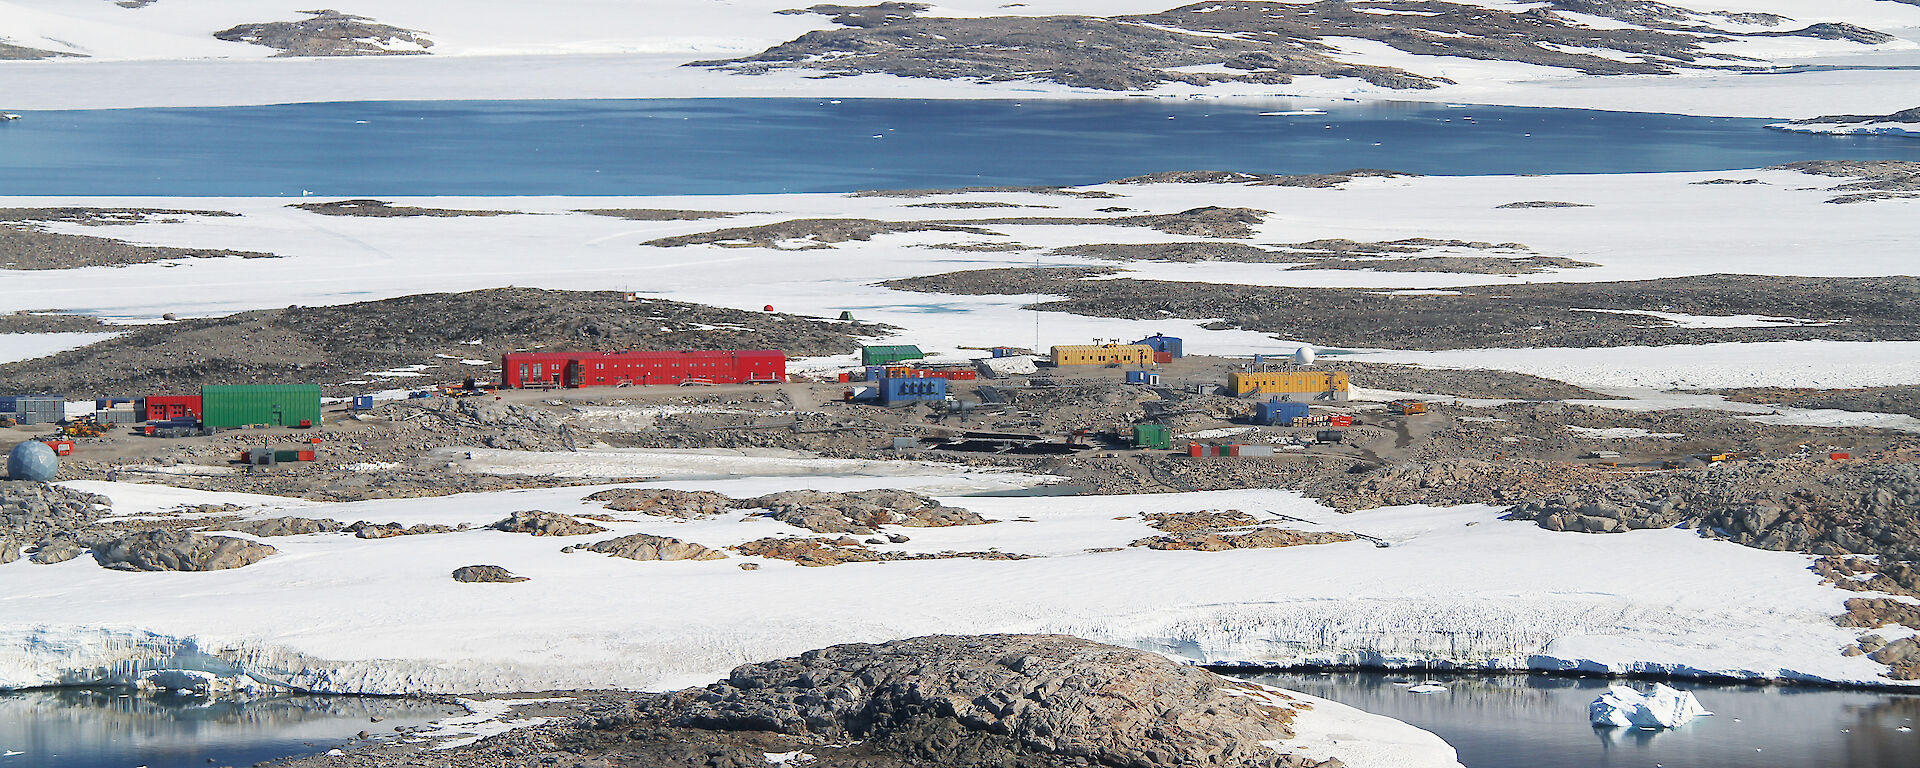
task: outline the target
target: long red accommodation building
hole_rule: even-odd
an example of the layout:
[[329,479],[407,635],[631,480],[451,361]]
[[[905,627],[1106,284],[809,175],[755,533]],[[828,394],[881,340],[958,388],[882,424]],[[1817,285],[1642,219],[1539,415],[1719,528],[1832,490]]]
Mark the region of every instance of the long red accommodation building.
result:
[[545,387],[581,387],[635,385],[677,385],[687,381],[720,384],[785,382],[785,354],[777,350],[730,350],[726,351],[637,351],[610,353],[602,352],[525,352],[507,353],[502,356],[502,385],[508,388]]

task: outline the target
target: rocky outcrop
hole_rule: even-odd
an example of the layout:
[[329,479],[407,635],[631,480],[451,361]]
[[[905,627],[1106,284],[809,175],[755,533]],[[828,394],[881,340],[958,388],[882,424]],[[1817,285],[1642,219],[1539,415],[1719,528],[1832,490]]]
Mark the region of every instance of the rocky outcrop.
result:
[[709,560],[725,559],[725,554],[701,545],[668,537],[645,534],[635,534],[589,544],[564,548],[562,552],[595,552],[638,561]]
[[927,496],[900,490],[881,489],[843,493],[803,490],[782,492],[740,502],[739,506],[764,508],[768,517],[819,533],[871,534],[880,526],[936,527],[983,524],[990,521],[966,509],[949,507]]
[[494,523],[490,527],[500,531],[531,534],[535,536],[571,536],[605,532],[606,528],[555,513],[538,510],[514,511],[510,517]]
[[680,518],[697,518],[722,513],[734,507],[734,500],[721,494],[704,491],[685,491],[669,489],[648,489],[618,488],[597,492],[584,498],[589,501],[602,502],[608,509],[616,511],[638,512],[650,515]]
[[338,521],[327,519],[316,519],[284,516],[266,519],[228,522],[210,526],[205,530],[212,531],[234,531],[261,537],[273,537],[338,532],[346,527]]
[[528,581],[528,577],[516,576],[503,567],[492,565],[468,565],[455,569],[452,573],[452,577],[456,582],[471,583],[514,583]]
[[1143,516],[1153,528],[1169,533],[1182,533],[1252,526],[1258,522],[1254,517],[1240,510],[1231,510],[1161,513],[1148,513]]
[[57,485],[22,481],[0,481],[0,538],[10,537],[21,543],[41,541],[49,536],[90,526],[110,512],[110,502],[105,496],[77,491]]
[[213,33],[220,40],[254,44],[277,49],[275,56],[336,56],[424,54],[434,43],[417,31],[379,23],[365,17],[341,13],[330,9],[304,11],[310,18],[290,22],[284,21],[243,24]]
[[809,567],[821,567],[847,563],[965,558],[991,560],[1010,560],[1029,559],[1028,555],[992,551],[921,553],[870,550],[851,537],[842,537],[838,539],[768,537],[729,548],[745,555],[787,560]]
[[0,565],[11,563],[19,559],[21,555],[21,548],[20,543],[8,536],[0,535]]
[[[647,766],[651,768],[765,768],[770,765],[902,768],[1336,768],[1341,762],[1288,755],[1294,716],[1312,705],[1276,690],[1220,677],[1149,653],[1059,635],[994,635],[974,637],[933,636],[884,643],[833,646],[791,658],[737,667],[723,682],[672,693],[599,691],[575,692],[565,706],[520,711],[553,717],[553,722],[521,728],[460,747],[435,751],[422,763],[445,768],[543,768],[547,766]],[[417,745],[375,741],[339,753],[290,761],[289,768],[381,768],[424,761]],[[1340,738],[1363,750],[1365,737]]]
[[74,559],[87,552],[88,547],[70,539],[58,538],[40,543],[33,551],[29,557],[31,563],[43,565],[56,564]]
[[1274,548],[1353,541],[1355,537],[1349,534],[1334,532],[1313,532],[1268,528],[1262,528],[1244,533],[1224,533],[1211,531],[1193,532],[1146,538],[1134,541],[1130,546],[1161,550],[1223,551],[1235,549]]
[[97,562],[107,568],[132,571],[209,571],[239,568],[259,561],[277,552],[272,546],[244,539],[168,529],[156,529],[132,534],[94,545],[92,552]]
[[674,725],[721,731],[756,730],[816,737],[835,742],[870,740],[889,751],[952,760],[951,765],[1024,765],[1023,754],[1063,757],[1088,765],[1145,768],[1160,766],[1299,766],[1265,744],[1289,739],[1292,710],[1263,689],[1170,662],[1153,654],[1062,636],[989,635],[976,637],[932,636],[874,645],[856,644],[829,647],[788,659],[739,667],[724,681],[676,694],[665,710]]
[[367,539],[377,539],[398,536],[450,533],[460,529],[450,526],[434,524],[417,524],[413,526],[404,526],[396,522],[391,522],[382,524],[365,521],[357,521],[344,529],[358,538]]

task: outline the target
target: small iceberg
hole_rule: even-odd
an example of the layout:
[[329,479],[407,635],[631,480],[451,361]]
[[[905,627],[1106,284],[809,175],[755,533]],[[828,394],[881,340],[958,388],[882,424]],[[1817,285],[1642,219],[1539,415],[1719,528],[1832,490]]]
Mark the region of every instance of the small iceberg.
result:
[[1653,728],[1674,728],[1685,724],[1700,716],[1709,716],[1713,714],[1703,707],[1691,692],[1681,691],[1656,682],[1649,691],[1642,692],[1625,685],[1614,685],[1589,705],[1590,722],[1595,726]]
[[1412,686],[1406,689],[1408,693],[1425,694],[1433,694],[1447,692],[1448,690],[1445,686],[1434,682],[1425,682]]
[[0,121],[12,121],[21,119],[21,116],[17,114],[0,112]]

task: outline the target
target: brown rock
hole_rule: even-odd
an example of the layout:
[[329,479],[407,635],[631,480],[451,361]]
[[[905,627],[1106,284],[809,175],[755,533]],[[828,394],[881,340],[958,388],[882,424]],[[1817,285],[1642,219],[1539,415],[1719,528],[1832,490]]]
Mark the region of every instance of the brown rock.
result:
[[245,539],[166,529],[156,529],[132,534],[95,545],[92,551],[97,562],[106,568],[134,571],[208,571],[238,568],[257,562],[277,552],[273,546]]
[[607,528],[577,520],[560,514],[537,510],[515,511],[510,516],[489,526],[500,531],[531,534],[535,536],[570,536],[606,532]]
[[1130,545],[1159,550],[1221,551],[1234,549],[1273,548],[1352,541],[1356,538],[1345,533],[1329,532],[1308,532],[1293,530],[1263,528],[1244,533],[1195,532],[1154,537],[1137,540]]
[[668,537],[645,534],[636,534],[569,548],[569,552],[590,551],[640,561],[685,560],[710,560],[725,559],[725,554],[700,545]]
[[527,577],[516,576],[500,566],[488,565],[470,565],[458,568],[452,572],[452,578],[456,581],[466,583],[514,583],[528,581]]

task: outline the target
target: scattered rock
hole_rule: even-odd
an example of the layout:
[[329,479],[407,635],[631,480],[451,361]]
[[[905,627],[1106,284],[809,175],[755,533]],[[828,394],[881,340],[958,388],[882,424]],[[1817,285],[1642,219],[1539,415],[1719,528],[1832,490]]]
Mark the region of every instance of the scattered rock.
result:
[[914,553],[888,551],[880,552],[867,549],[856,540],[845,537],[840,539],[767,537],[729,548],[745,555],[787,560],[809,567],[821,567],[847,563],[967,558],[989,560],[1022,560],[1031,556],[994,551]]
[[92,550],[97,563],[107,568],[132,571],[211,571],[243,567],[264,559],[277,551],[273,546],[244,539],[168,529],[157,529],[131,534],[95,545]]
[[352,199],[339,201],[299,203],[288,206],[317,214],[334,216],[377,217],[487,217],[516,214],[510,211],[449,209],[406,206],[397,206],[383,201],[370,199]]
[[1546,208],[1563,208],[1594,207],[1588,204],[1584,204],[1560,201],[1522,201],[1503,204],[1495,206],[1496,209],[1523,209]]
[[502,531],[514,533],[527,533],[537,536],[570,536],[606,532],[607,528],[577,520],[567,516],[539,510],[514,511],[509,518],[493,523],[490,527]]
[[765,509],[768,517],[819,533],[851,533],[863,535],[873,534],[879,526],[937,527],[985,524],[987,520],[969,510],[946,506],[931,497],[909,492],[889,489],[842,493],[806,490],[782,492],[740,502],[739,506]]
[[77,542],[65,539],[56,539],[39,544],[29,557],[30,562],[43,565],[61,563],[75,558],[88,551],[88,547]]
[[1147,513],[1143,515],[1152,527],[1170,533],[1181,533],[1253,526],[1259,522],[1256,518],[1240,510],[1177,512],[1165,513]]
[[1263,528],[1243,533],[1193,532],[1147,538],[1132,542],[1130,546],[1161,550],[1223,551],[1232,549],[1275,548],[1352,541],[1356,538],[1349,534],[1333,532],[1309,532],[1283,529]]
[[234,531],[261,537],[273,537],[337,532],[346,528],[340,522],[328,519],[314,519],[286,516],[260,520],[236,521],[217,524],[204,529],[210,531]]
[[412,526],[403,526],[395,521],[382,524],[363,521],[357,521],[344,529],[358,538],[367,539],[376,539],[400,536],[450,533],[458,530],[450,526],[434,524],[419,524]]
[[700,545],[668,537],[645,534],[636,534],[603,541],[570,547],[563,551],[583,551],[600,553],[640,561],[711,560],[725,559],[725,554]]
[[373,22],[370,18],[341,13],[330,9],[303,11],[312,17],[304,20],[242,24],[214,33],[215,37],[221,40],[259,45],[277,49],[275,56],[339,56],[425,54],[434,43],[417,31]]
[[528,581],[529,577],[515,576],[503,567],[492,565],[469,565],[455,569],[452,573],[452,578],[456,581],[466,583],[514,583]]
[[610,510],[642,513],[650,515],[680,518],[698,518],[722,513],[734,508],[734,500],[721,494],[704,491],[685,491],[669,489],[648,489],[616,488],[587,495],[584,500],[601,502]]

